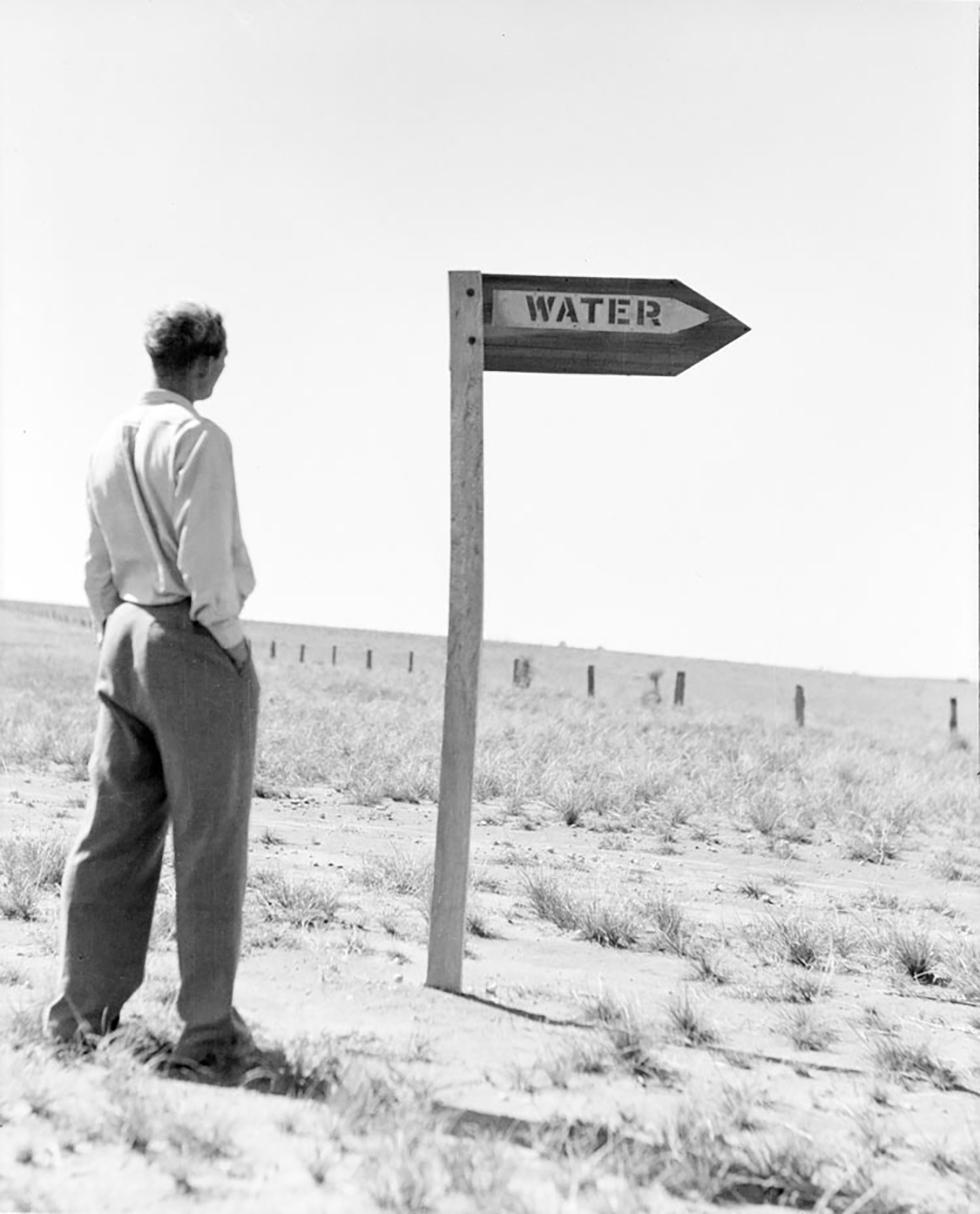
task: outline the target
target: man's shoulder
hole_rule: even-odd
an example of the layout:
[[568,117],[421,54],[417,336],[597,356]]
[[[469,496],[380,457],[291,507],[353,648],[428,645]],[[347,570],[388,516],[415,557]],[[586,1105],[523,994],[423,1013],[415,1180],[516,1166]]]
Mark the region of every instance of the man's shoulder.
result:
[[116,415],[107,425],[91,448],[90,459],[93,464],[115,462],[126,449],[132,450],[139,461],[181,458],[181,454],[199,445],[202,437],[222,446],[231,444],[225,432],[211,420],[202,416],[192,409],[175,401],[149,405],[140,402]]
[[174,443],[181,449],[198,448],[203,441],[214,449],[231,450],[231,442],[229,436],[216,422],[193,411],[187,411],[187,417],[174,425],[172,433]]
[[186,442],[196,443],[202,437],[216,438],[222,444],[230,442],[226,433],[216,422],[186,405],[174,400],[152,405],[140,404],[133,410],[123,414],[119,420],[124,427],[128,424],[134,425],[148,438],[154,437],[182,444]]
[[152,458],[162,458],[166,455],[180,459],[199,446],[203,440],[213,447],[231,451],[231,439],[218,423],[200,414],[186,403],[170,400],[149,404],[142,400],[117,415],[110,421],[93,446],[91,453],[93,459],[108,458],[133,443],[137,452],[144,452]]

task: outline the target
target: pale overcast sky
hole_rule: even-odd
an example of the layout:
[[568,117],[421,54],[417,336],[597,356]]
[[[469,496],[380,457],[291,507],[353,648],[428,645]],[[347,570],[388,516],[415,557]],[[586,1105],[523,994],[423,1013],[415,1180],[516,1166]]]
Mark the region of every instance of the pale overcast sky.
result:
[[200,298],[224,312],[231,346],[227,370],[207,410],[233,437],[244,526],[260,585],[246,610],[254,618],[436,633],[446,631],[448,580],[448,271],[678,278],[751,326],[751,332],[677,378],[486,375],[486,636],[888,674],[974,676],[977,657],[977,4],[949,0],[265,0],[4,0],[0,7],[0,407],[2,414],[0,597],[81,603],[86,452],[104,425],[150,382],[140,339],[145,315],[163,301]]

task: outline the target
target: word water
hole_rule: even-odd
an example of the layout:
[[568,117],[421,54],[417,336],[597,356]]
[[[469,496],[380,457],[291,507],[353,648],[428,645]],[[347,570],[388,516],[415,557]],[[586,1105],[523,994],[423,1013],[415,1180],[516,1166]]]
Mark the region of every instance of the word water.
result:
[[523,291],[499,289],[493,291],[492,322],[494,326],[508,328],[597,332],[628,332],[651,335],[677,333],[704,323],[710,318],[707,314],[679,300],[667,297],[570,293],[564,294],[536,294]]

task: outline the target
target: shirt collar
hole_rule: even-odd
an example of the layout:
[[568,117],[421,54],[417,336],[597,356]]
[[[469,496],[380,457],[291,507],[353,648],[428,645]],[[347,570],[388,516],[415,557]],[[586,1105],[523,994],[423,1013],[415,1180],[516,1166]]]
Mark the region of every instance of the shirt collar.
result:
[[141,398],[141,404],[154,405],[168,403],[175,403],[185,407],[196,413],[193,403],[183,396],[167,389],[156,388],[145,391]]

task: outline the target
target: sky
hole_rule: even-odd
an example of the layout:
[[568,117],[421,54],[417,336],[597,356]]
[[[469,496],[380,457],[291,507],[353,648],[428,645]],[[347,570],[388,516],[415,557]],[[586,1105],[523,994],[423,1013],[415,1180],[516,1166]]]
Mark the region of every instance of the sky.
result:
[[744,322],[752,331],[675,378],[486,373],[485,382],[485,637],[889,675],[976,677],[978,628],[977,457],[977,4],[958,0],[29,0],[2,0],[0,25],[0,597],[81,604],[86,454],[104,427],[151,383],[141,330],[151,309],[179,299],[203,300],[222,311],[230,337],[227,369],[205,411],[233,438],[243,528],[259,581],[246,618],[442,634],[447,628],[449,555],[449,272],[679,279]]

